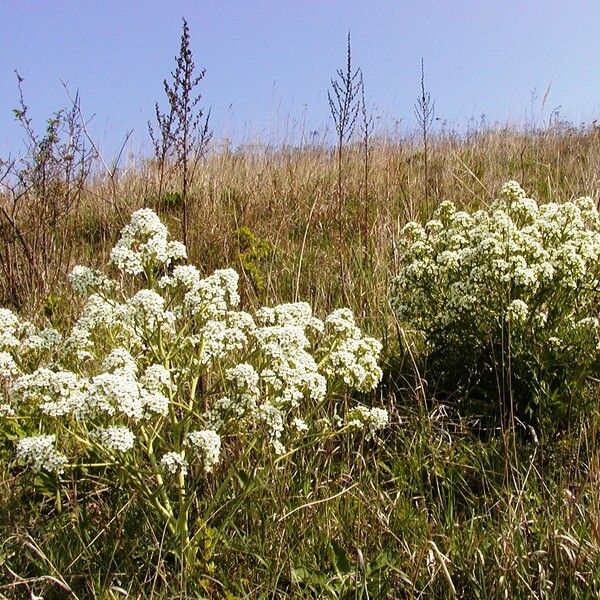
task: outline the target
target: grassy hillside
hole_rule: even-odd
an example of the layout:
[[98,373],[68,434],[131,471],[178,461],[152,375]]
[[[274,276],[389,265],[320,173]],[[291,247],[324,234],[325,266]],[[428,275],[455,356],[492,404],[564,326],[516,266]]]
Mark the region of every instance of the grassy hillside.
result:
[[[509,128],[474,131],[468,135],[442,134],[430,139],[427,182],[423,178],[425,157],[417,139],[374,139],[365,161],[364,147],[350,144],[344,154],[341,198],[337,192],[337,159],[328,147],[248,148],[212,152],[197,165],[189,191],[190,223],[187,246],[191,261],[206,275],[229,266],[238,271],[244,310],[305,299],[320,317],[341,306],[352,308],[363,330],[383,341],[383,382],[374,392],[344,397],[388,409],[391,423],[376,440],[367,436],[331,437],[280,460],[256,448],[231,450],[228,466],[217,470],[195,490],[201,504],[194,525],[199,534],[197,563],[187,573],[180,569],[145,501],[106,479],[95,480],[83,470],[55,478],[33,476],[14,462],[14,430],[0,423],[0,598],[92,598],[592,598],[600,595],[600,460],[597,412],[593,407],[575,429],[563,429],[549,445],[462,413],[460,406],[437,398],[418,346],[395,319],[389,305],[389,284],[398,267],[400,230],[408,221],[429,219],[440,200],[451,200],[465,211],[489,206],[506,180],[515,179],[539,202],[569,200],[582,195],[600,197],[600,134],[595,127],[522,132]],[[69,288],[67,275],[75,264],[102,267],[132,211],[144,206],[155,210],[179,240],[182,217],[179,174],[172,170],[161,184],[155,162],[139,160],[108,171],[96,158],[87,169],[68,172],[64,156],[39,169],[44,157],[32,155],[20,183],[12,170],[0,199],[0,302],[23,316],[61,328],[73,320],[82,302]]]

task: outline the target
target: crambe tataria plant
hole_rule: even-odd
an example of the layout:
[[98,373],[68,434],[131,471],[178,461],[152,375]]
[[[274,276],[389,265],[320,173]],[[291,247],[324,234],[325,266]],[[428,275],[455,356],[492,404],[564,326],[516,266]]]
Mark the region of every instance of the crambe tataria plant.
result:
[[501,197],[486,209],[470,213],[459,211],[450,201],[441,202],[433,218],[423,226],[412,221],[404,227],[399,270],[393,284],[392,305],[405,330],[421,331],[424,336],[430,382],[439,381],[448,391],[482,401],[476,408],[494,410],[500,398],[505,415],[513,415],[530,425],[553,428],[582,409],[585,387],[590,375],[597,375],[600,356],[600,329],[598,318],[600,283],[600,217],[593,199],[585,197],[569,202],[540,204],[528,197],[517,182],[510,181],[502,189]]
[[[252,315],[239,309],[238,274],[227,268],[204,278],[194,266],[185,263],[186,249],[180,242],[170,241],[166,227],[150,209],[135,211],[110,256],[117,278],[77,265],[69,276],[75,292],[84,296],[84,307],[70,330],[62,334],[52,329],[39,330],[5,309],[0,309],[0,378],[6,391],[0,414],[28,433],[17,442],[15,459],[35,471],[59,475],[73,467],[114,471],[153,508],[176,542],[175,553],[183,564],[194,560],[196,550],[190,529],[197,483],[227,469],[226,452],[231,457],[254,444],[278,458],[293,453],[295,447],[317,442],[320,436],[361,429],[369,438],[388,423],[385,409],[355,406],[344,416],[332,398],[342,390],[372,391],[382,377],[378,362],[381,343],[362,334],[350,310],[338,309],[322,321],[313,315],[310,305],[302,302],[262,308]],[[339,427],[322,428],[327,417]]]

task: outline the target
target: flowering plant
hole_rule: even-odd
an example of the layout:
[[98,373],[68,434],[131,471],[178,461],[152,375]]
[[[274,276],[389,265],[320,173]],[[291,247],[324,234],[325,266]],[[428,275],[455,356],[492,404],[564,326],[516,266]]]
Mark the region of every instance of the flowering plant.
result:
[[428,359],[432,370],[446,386],[458,386],[472,395],[483,395],[489,406],[491,397],[500,395],[504,409],[512,408],[516,416],[531,424],[562,417],[581,404],[583,390],[590,374],[597,372],[600,344],[600,330],[597,316],[600,285],[600,216],[591,198],[580,198],[572,202],[540,204],[527,196],[518,183],[511,181],[503,187],[501,197],[488,208],[471,214],[457,210],[451,202],[441,202],[433,219],[423,226],[413,222],[404,226],[400,269],[393,283],[392,304],[399,321],[424,333]]
[[120,274],[118,279],[78,265],[69,276],[74,290],[86,298],[81,314],[65,336],[53,329],[38,330],[6,309],[0,309],[0,380],[5,396],[0,415],[22,433],[16,447],[16,459],[35,470],[59,475],[69,468],[115,470],[152,506],[179,545],[175,551],[181,562],[195,559],[194,535],[189,530],[195,494],[190,494],[191,484],[219,469],[226,451],[239,452],[241,441],[262,440],[266,451],[281,456],[327,432],[363,429],[369,437],[388,422],[387,411],[360,405],[341,415],[336,403],[324,401],[345,388],[368,392],[378,384],[382,372],[377,364],[381,343],[361,333],[349,309],[336,310],[323,321],[315,317],[306,302],[260,308],[254,316],[239,309],[238,276],[234,270],[220,270],[203,279],[195,267],[185,263],[186,249],[180,242],[169,241],[167,229],[150,209],[135,211],[109,258]]

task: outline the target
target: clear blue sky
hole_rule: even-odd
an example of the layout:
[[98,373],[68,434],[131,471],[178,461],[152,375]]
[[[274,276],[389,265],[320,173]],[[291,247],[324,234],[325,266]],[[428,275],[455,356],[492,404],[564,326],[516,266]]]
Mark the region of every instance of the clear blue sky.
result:
[[188,19],[196,65],[206,67],[206,79],[201,83],[205,104],[211,107],[216,138],[230,137],[238,142],[255,138],[274,143],[298,134],[303,122],[306,130],[324,127],[329,122],[326,92],[332,73],[345,62],[346,31],[351,30],[354,63],[364,70],[368,98],[376,114],[389,124],[398,118],[407,129],[414,125],[413,104],[419,88],[420,58],[425,60],[427,85],[436,101],[436,115],[459,127],[484,113],[490,121],[521,121],[530,110],[532,90],[537,89],[536,111],[550,82],[552,87],[545,108],[545,119],[553,108],[561,106],[561,116],[576,122],[600,116],[600,1],[483,0],[295,0],[103,0],[0,0],[1,33],[0,38],[0,155],[17,152],[20,138],[11,111],[17,102],[14,68],[23,76],[26,98],[37,125],[67,101],[61,80],[80,93],[85,114],[95,116],[91,128],[109,153],[128,129],[134,129],[134,145],[148,144],[146,121],[153,116],[154,100],[163,101],[162,81],[172,68],[179,45],[182,15]]

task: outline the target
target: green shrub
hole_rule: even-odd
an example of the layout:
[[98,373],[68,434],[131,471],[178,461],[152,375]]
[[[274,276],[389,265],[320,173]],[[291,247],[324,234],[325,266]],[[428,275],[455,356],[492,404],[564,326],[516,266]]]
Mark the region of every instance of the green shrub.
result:
[[173,192],[165,192],[160,199],[161,205],[167,210],[171,209],[180,208],[183,204],[183,197],[181,193],[177,191]]
[[516,182],[511,181],[504,186],[501,197],[488,208],[471,214],[456,210],[451,202],[441,202],[433,219],[423,226],[413,222],[404,226],[400,269],[393,283],[392,304],[398,318],[405,327],[418,330],[424,336],[428,375],[442,391],[457,391],[494,414],[499,405],[504,416],[512,414],[531,426],[553,426],[566,422],[583,408],[589,377],[597,372],[599,353],[598,293],[600,289],[600,219],[594,202],[589,198],[581,198],[573,202],[538,204],[527,196]]
[[243,226],[234,231],[237,237],[238,247],[238,259],[244,271],[249,278],[257,294],[262,294],[265,290],[265,278],[263,272],[265,266],[275,253],[275,249],[269,241],[259,237],[249,227]]

